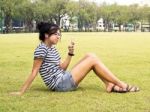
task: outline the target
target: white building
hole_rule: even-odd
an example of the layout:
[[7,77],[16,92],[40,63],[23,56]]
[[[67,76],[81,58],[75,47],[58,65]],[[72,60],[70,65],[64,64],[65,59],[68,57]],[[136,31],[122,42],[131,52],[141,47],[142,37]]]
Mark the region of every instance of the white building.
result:
[[[69,16],[70,15],[65,14],[64,17],[61,18],[60,22],[60,26],[63,30],[64,28],[64,31],[78,31],[78,21],[76,16],[71,18]],[[72,23],[70,22],[70,18],[71,20],[72,18]]]
[[63,28],[63,29],[68,31],[69,30],[70,22],[70,17],[66,14],[65,13],[64,17],[61,18],[60,23],[60,27]]
[[104,26],[105,28],[104,23],[104,22],[103,18],[101,18],[97,21],[97,25],[96,29],[99,31],[104,31]]

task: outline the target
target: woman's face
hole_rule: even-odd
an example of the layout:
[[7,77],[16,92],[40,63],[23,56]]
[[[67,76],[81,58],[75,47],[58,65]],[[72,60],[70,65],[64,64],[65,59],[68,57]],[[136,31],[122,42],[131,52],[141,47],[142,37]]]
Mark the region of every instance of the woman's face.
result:
[[59,30],[57,32],[51,35],[48,39],[48,41],[52,44],[57,44],[57,43],[61,37],[61,34]]

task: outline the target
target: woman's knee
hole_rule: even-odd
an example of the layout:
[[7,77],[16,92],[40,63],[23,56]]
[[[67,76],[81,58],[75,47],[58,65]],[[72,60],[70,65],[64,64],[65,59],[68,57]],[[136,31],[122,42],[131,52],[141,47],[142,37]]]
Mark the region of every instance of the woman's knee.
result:
[[92,53],[87,53],[86,56],[87,57],[94,59],[98,59],[97,58],[96,54]]
[[97,56],[93,53],[87,53],[86,56],[90,61],[91,59],[91,63],[94,63],[98,61],[99,60]]

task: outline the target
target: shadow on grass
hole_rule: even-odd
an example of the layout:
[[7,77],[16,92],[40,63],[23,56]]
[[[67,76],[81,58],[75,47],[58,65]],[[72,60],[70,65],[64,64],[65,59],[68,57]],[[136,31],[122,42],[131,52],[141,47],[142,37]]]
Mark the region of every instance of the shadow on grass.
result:
[[[71,92],[85,92],[83,91],[87,92],[86,91],[92,92],[90,91],[101,92],[105,92],[105,89],[101,87],[93,85],[86,85],[84,86],[79,86],[76,90],[72,91],[68,91]],[[43,87],[39,87],[35,86],[37,87],[32,88],[32,91],[47,92],[56,92],[48,89],[49,88]]]
[[100,92],[104,92],[106,90],[103,88],[98,86],[92,85],[87,85],[83,87],[78,87],[77,91],[94,91],[97,92],[95,91]]

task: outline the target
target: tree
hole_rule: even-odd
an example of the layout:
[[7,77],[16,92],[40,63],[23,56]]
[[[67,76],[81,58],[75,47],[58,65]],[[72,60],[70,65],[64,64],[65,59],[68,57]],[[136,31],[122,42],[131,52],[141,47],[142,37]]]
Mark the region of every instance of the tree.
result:
[[121,25],[125,26],[128,22],[129,18],[128,14],[129,15],[128,7],[126,6],[116,6],[114,11],[112,13],[112,20],[116,23],[117,23],[119,27],[119,31],[122,31],[121,26]]
[[130,12],[128,16],[129,16],[129,21],[127,21],[131,23],[134,24],[134,31],[136,31],[137,22],[141,20],[142,16],[141,10],[139,6],[136,4],[132,4],[134,5],[130,5],[128,11],[129,9],[129,13]]
[[64,15],[66,12],[66,7],[69,1],[70,0],[45,0],[46,5],[47,4],[46,6],[50,11],[51,9],[51,13],[49,13],[49,19],[50,17],[52,21],[54,18],[54,20],[56,23],[56,24],[60,25],[60,20]]
[[32,21],[34,20],[35,16],[34,10],[35,6],[36,3],[34,2],[29,1],[31,0],[23,0],[18,4],[20,5],[15,6],[15,10],[16,12],[14,16],[14,18],[18,18],[24,22],[25,31],[27,32],[31,32],[32,30]]
[[78,15],[78,11],[79,7],[78,2],[74,1],[69,1],[67,5],[66,6],[66,13],[69,15],[70,23],[75,24],[73,23],[78,23],[77,19]]
[[82,29],[85,28],[85,31],[89,31],[89,28],[93,28],[96,29],[96,25],[97,21],[99,18],[97,17],[98,5],[97,7],[96,3],[92,2],[92,3],[88,1],[84,0],[80,0],[79,3],[79,8],[78,12],[79,10],[78,15],[78,26],[80,31],[84,30]]
[[48,5],[50,4],[48,4],[44,1],[43,0],[39,0],[39,1],[35,3],[35,7],[34,7],[33,11],[35,15],[34,19],[38,22],[45,21],[53,22],[52,19],[51,14],[52,16],[53,11],[52,13],[52,8]]
[[14,7],[15,9],[15,6],[19,4],[18,0],[13,0],[13,2],[10,0],[1,0],[0,2],[1,6],[1,10],[4,15],[5,21],[4,19],[4,24],[6,27],[5,31],[6,29],[6,33],[8,33],[12,31],[12,18],[15,12]]
[[1,7],[1,3],[0,6],[0,32],[4,31],[3,30],[3,13]]
[[[142,14],[141,17],[143,18],[141,19],[143,24],[145,22],[147,21],[149,24],[149,33],[150,31],[150,7],[146,6],[144,6],[144,8],[143,6],[141,10]],[[141,30],[142,30],[142,29],[141,28]]]
[[91,28],[93,28],[94,31],[96,31],[96,26],[98,19],[99,21],[98,10],[98,5],[97,7],[96,3],[92,2],[93,3],[89,4],[88,8],[87,6],[88,19],[89,23],[88,23]]
[[99,10],[100,10],[101,14],[101,16],[104,20],[104,25],[105,23],[104,27],[105,25],[104,30],[104,31],[108,31],[109,29],[109,25],[112,20],[112,16],[113,6],[109,5],[108,5],[105,3],[103,3]]

